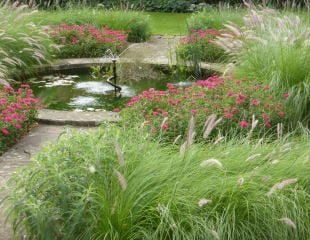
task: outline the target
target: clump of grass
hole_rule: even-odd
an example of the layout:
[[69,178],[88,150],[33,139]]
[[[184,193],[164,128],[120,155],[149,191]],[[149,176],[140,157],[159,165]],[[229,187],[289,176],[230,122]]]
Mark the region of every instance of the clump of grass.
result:
[[42,64],[50,59],[50,49],[54,48],[55,46],[41,27],[37,27],[34,23],[27,20],[34,12],[25,5],[20,5],[16,4],[10,5],[8,2],[0,5],[0,58],[0,78],[7,79],[14,73],[19,72],[27,72],[32,65]]
[[10,181],[10,195],[7,200],[9,216],[16,234],[25,233],[29,239],[159,239],[167,240],[172,239],[180,240],[187,239],[217,239],[246,240],[250,239],[297,240],[310,239],[309,196],[310,192],[309,167],[309,136],[267,144],[261,141],[253,145],[236,141],[230,141],[217,145],[189,145],[182,154],[173,146],[164,147],[156,142],[152,141],[139,128],[125,131],[117,127],[109,126],[96,131],[85,133],[76,133],[70,132],[62,136],[57,143],[48,146],[36,156],[31,164],[17,173]]
[[280,13],[269,9],[258,10],[250,9],[249,13],[244,19],[244,26],[240,28],[234,25],[227,25],[227,29],[233,33],[224,35],[218,39],[217,43],[232,56],[232,60],[236,62],[235,66],[229,69],[235,72],[238,76],[256,79],[264,83],[271,85],[277,92],[289,92],[289,104],[292,110],[291,118],[293,122],[304,121],[309,125],[310,85],[310,49],[309,45],[310,31],[309,25],[301,20],[298,16],[292,14],[286,15]]

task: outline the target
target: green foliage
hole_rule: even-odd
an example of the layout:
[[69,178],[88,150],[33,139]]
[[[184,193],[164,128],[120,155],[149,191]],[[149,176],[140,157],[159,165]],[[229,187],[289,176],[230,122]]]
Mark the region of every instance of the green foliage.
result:
[[206,30],[199,30],[191,32],[189,36],[182,39],[180,44],[177,50],[177,55],[183,60],[191,62],[194,66],[198,65],[202,62],[207,62],[211,63],[218,62],[224,62],[227,57],[224,50],[218,46],[214,44],[214,39],[222,33],[214,29],[208,29]]
[[49,32],[50,35],[57,44],[61,44],[61,51],[55,54],[59,57],[63,58],[67,58],[98,57],[103,57],[107,50],[111,51],[114,53],[118,53],[123,50],[127,43],[127,37],[125,32],[123,31],[112,30],[106,27],[99,29],[93,26],[85,25],[72,25],[62,24],[53,28]]
[[242,18],[245,12],[244,9],[239,9],[235,10],[231,9],[224,9],[222,10],[212,9],[210,10],[206,10],[192,15],[188,20],[188,30],[189,34],[192,30],[194,30],[217,29],[218,30],[222,29],[226,23],[230,22],[234,22],[236,24],[242,24]]
[[0,79],[7,79],[12,76],[12,73],[16,74],[19,72],[26,72],[30,70],[31,66],[46,63],[51,58],[50,53],[55,47],[53,43],[49,38],[45,31],[42,28],[27,20],[34,13],[24,7],[16,7],[8,5],[4,5],[0,4],[0,33]]
[[16,143],[19,138],[26,132],[27,132],[34,123],[38,108],[40,107],[39,100],[34,97],[28,85],[22,85],[16,92],[12,87],[8,86],[0,87],[0,155],[9,147]]
[[308,22],[304,22],[297,16],[293,14],[288,15],[266,9],[268,10],[257,11],[253,10],[246,16],[244,26],[240,28],[230,25],[227,30],[236,33],[229,36],[224,36],[218,42],[233,58],[236,66],[231,70],[237,73],[241,77],[249,77],[260,81],[265,84],[269,84],[279,95],[287,91],[290,95],[288,103],[292,109],[290,118],[293,122],[302,121],[309,126],[310,107],[310,49],[309,45],[310,29]]
[[[250,131],[257,136],[268,134],[272,135],[276,132],[278,124],[283,123],[286,129],[288,128],[288,122],[286,109],[283,106],[286,100],[282,97],[275,97],[274,92],[267,86],[260,85],[259,82],[246,79],[241,80],[233,77],[222,77],[214,76],[204,80],[199,80],[191,87],[183,88],[168,84],[168,91],[158,91],[151,89],[133,98],[127,105],[128,107],[122,110],[121,115],[125,125],[129,128],[133,126],[143,124],[154,138],[159,138],[163,141],[173,142],[177,138],[185,139],[184,133],[188,127],[188,121],[193,115],[196,123],[196,135],[199,140],[205,141],[206,135],[216,139],[219,136],[226,136],[230,138],[236,136],[246,136]],[[211,130],[208,134],[205,133]]]
[[87,24],[92,25],[98,27],[103,27],[105,26],[115,30],[123,30],[128,32],[128,40],[132,42],[139,42],[146,41],[150,36],[150,27],[149,16],[141,12],[127,11],[119,11],[105,10],[97,8],[68,8],[70,9],[61,10],[61,9],[53,11],[40,11],[30,17],[30,20],[38,23],[42,25],[58,25],[63,23],[72,25],[74,24],[83,25]]
[[308,240],[310,234],[309,201],[310,187],[309,174],[309,139],[290,139],[289,142],[261,143],[254,145],[231,141],[220,145],[192,146],[183,156],[173,147],[164,147],[148,139],[141,129],[122,130],[112,126],[85,133],[69,133],[62,136],[58,143],[50,145],[40,152],[29,166],[19,171],[10,181],[10,196],[6,202],[9,206],[10,219],[16,234],[21,232],[31,239],[57,240],[80,239],[112,239],[133,240],[148,239],[152,240],[217,239],[242,240],[255,239],[290,240]]

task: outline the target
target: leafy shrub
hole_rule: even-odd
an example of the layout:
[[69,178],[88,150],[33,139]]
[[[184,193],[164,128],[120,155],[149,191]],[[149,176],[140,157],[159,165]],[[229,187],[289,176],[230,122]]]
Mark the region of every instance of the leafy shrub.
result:
[[53,26],[61,24],[76,25],[92,25],[98,28],[105,27],[116,30],[122,30],[128,32],[128,42],[141,42],[145,41],[149,38],[151,34],[150,29],[150,25],[149,16],[141,12],[129,11],[121,11],[107,10],[96,8],[70,8],[63,10],[59,9],[54,11],[40,11],[29,18],[29,20],[37,22],[43,25],[51,25]]
[[189,34],[190,33],[194,30],[196,30],[217,29],[218,30],[223,29],[224,25],[225,24],[229,22],[233,22],[236,24],[242,24],[242,18],[244,14],[244,10],[243,9],[233,10],[221,10],[213,9],[209,11],[207,10],[206,10],[192,15],[187,21]]
[[[250,130],[261,134],[276,128],[277,124],[286,122],[286,111],[283,105],[287,96],[279,98],[274,97],[274,93],[268,86],[264,86],[257,82],[244,79],[241,80],[230,77],[222,77],[214,76],[204,80],[197,81],[192,87],[184,88],[177,88],[172,84],[168,84],[168,91],[157,91],[153,89],[148,90],[137,96],[133,97],[128,104],[128,108],[123,110],[122,114],[125,124],[140,124],[144,122],[144,124],[154,136],[159,136],[165,139],[174,140],[178,135],[183,135],[188,127],[188,121],[193,114],[196,121],[196,134],[201,138],[206,127],[205,123],[208,116],[214,115],[223,120],[217,126],[221,134],[233,136],[237,133],[245,134]],[[255,128],[255,122],[258,121],[258,125]]]
[[183,156],[172,147],[165,147],[149,140],[137,129],[122,131],[112,126],[87,133],[70,133],[62,136],[57,144],[50,145],[37,155],[30,165],[18,172],[10,182],[10,195],[8,199],[10,217],[16,234],[22,233],[31,239],[64,239],[121,239],[125,240],[156,239],[166,240],[173,239],[179,240],[190,239],[226,239],[237,240],[260,239],[287,240],[309,240],[309,185],[309,143],[304,139],[281,143],[251,145],[238,142],[230,142],[218,145],[194,146]]
[[43,30],[43,29],[26,20],[31,15],[35,13],[26,8],[26,6],[19,6],[19,7],[8,5],[4,5],[0,4],[0,33],[0,79],[7,79],[11,77],[12,73],[29,71],[31,66],[40,64],[46,62],[50,59],[50,50],[56,47]]
[[[195,4],[196,7],[193,9],[200,9],[199,3],[203,3],[205,7],[209,8],[211,6],[221,5],[225,4],[234,6],[238,6],[243,5],[244,1],[242,0],[117,0],[75,0],[20,0],[21,2],[38,5],[41,8],[46,8],[44,9],[52,8],[52,9],[61,7],[62,8],[69,7],[74,5],[93,6],[100,4],[107,8],[143,9],[149,11],[179,12],[187,12],[193,10],[190,4]],[[310,4],[305,0],[284,1],[274,0],[252,0],[253,3],[277,7],[283,8],[294,7],[298,6],[299,7],[307,6]]]
[[234,25],[228,25],[227,28],[235,34],[221,36],[216,42],[220,46],[228,53],[232,56],[232,61],[236,62],[235,67],[231,63],[229,69],[233,71],[241,77],[245,76],[258,80],[264,84],[269,84],[279,95],[283,92],[290,92],[290,97],[287,102],[291,109],[291,117],[292,121],[303,121],[309,126],[310,107],[310,47],[309,43],[310,33],[310,29],[308,24],[302,22],[299,17],[291,15],[286,16],[269,9],[259,11],[252,9],[244,19],[244,24],[241,28]]
[[9,146],[15,143],[18,138],[33,124],[37,111],[40,106],[39,100],[34,97],[31,90],[28,85],[21,85],[21,87],[15,92],[12,87],[6,86],[0,89],[0,154]]
[[120,31],[112,30],[108,28],[104,28],[98,29],[94,26],[80,25],[72,25],[62,24],[55,27],[48,33],[52,36],[56,43],[60,44],[63,46],[58,54],[61,57],[99,57],[103,56],[108,49],[117,52],[121,51],[126,45],[126,34],[124,31]]
[[223,49],[218,46],[214,44],[214,41],[217,36],[221,35],[221,31],[213,29],[208,29],[206,30],[193,30],[189,36],[185,37],[181,40],[181,44],[178,48],[177,53],[180,58],[184,60],[199,64],[201,62],[220,62],[224,61],[226,57]]

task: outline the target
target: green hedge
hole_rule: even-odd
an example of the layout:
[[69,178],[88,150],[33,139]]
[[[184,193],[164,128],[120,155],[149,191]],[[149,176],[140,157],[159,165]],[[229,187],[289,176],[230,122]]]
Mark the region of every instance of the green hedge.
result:
[[[52,8],[58,6],[62,7],[69,6],[73,6],[79,4],[83,4],[95,6],[95,5],[102,4],[107,8],[111,8],[118,7],[128,8],[143,9],[147,11],[152,11],[175,12],[187,12],[197,10],[197,8],[192,8],[191,5],[193,4],[197,5],[202,4],[212,5],[221,3],[233,5],[242,5],[244,0],[21,0],[21,2],[30,3],[34,3],[40,7],[45,8]],[[274,6],[279,7],[283,7],[288,3],[282,3],[285,1],[270,0],[268,4]],[[294,5],[306,6],[306,1],[304,0],[294,0]],[[254,0],[252,1],[258,4],[262,4],[263,0]],[[16,1],[12,0],[10,1]]]

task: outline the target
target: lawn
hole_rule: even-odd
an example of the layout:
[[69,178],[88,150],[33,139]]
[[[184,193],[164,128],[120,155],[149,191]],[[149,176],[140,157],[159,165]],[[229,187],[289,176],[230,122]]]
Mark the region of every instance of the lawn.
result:
[[187,19],[192,15],[189,13],[165,13],[155,12],[152,12],[148,13],[150,16],[150,20],[151,30],[153,34],[175,35],[185,35],[187,31]]

